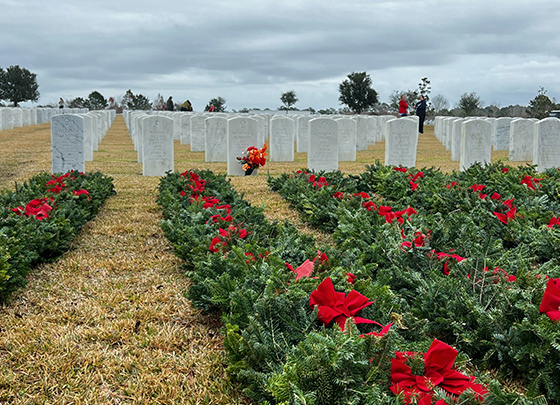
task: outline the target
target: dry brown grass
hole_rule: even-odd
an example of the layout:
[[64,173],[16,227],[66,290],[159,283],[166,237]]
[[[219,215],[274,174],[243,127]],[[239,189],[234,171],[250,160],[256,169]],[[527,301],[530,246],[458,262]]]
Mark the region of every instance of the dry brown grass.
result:
[[[71,250],[56,262],[35,269],[29,279],[29,285],[15,295],[10,303],[0,310],[0,403],[29,404],[228,404],[245,403],[241,395],[229,385],[224,369],[224,357],[219,321],[194,310],[184,296],[189,283],[179,270],[179,262],[157,224],[162,217],[155,201],[158,178],[143,177],[122,118],[119,116],[94,155],[94,161],[86,164],[86,171],[99,170],[114,178],[118,194],[107,202],[96,219],[87,225],[75,241]],[[14,188],[14,182],[22,182],[40,171],[50,171],[49,123],[36,126],[0,132],[0,188]],[[303,232],[316,234],[321,242],[329,242],[329,237],[307,227],[279,196],[267,190],[266,173],[274,175],[306,166],[306,154],[297,154],[294,163],[269,162],[258,176],[231,178],[232,183],[255,205],[265,204],[267,217],[293,220]],[[429,131],[419,140],[418,167],[435,166],[447,171],[458,169],[458,162],[450,162],[450,156]],[[226,163],[204,163],[204,153],[194,152],[176,142],[175,169],[179,171],[195,168],[226,172]],[[384,143],[380,143],[359,153],[357,161],[340,163],[340,170],[358,174],[377,159],[383,162]],[[493,153],[493,159],[504,158],[508,152]]]
[[[228,404],[245,403],[241,395],[229,386],[224,369],[224,358],[219,321],[194,310],[184,295],[189,283],[179,270],[179,262],[157,224],[162,215],[154,200],[158,178],[143,178],[122,119],[118,118],[95,155],[95,161],[87,164],[87,171],[99,170],[114,177],[118,194],[108,201],[96,219],[87,225],[73,244],[73,249],[55,263],[41,266],[33,271],[28,287],[18,293],[9,304],[0,310],[0,403],[29,404]],[[43,125],[17,135],[27,137],[25,150],[20,150],[16,138],[2,132],[3,156],[21,164],[2,178],[3,184],[24,180],[39,171],[50,170],[49,126]],[[28,141],[30,148],[47,144],[47,151],[37,152],[25,159]]]

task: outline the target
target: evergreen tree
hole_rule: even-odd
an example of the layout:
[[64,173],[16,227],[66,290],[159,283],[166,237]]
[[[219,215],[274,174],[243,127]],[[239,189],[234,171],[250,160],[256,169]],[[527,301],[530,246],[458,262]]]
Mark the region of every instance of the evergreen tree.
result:
[[75,98],[68,103],[68,107],[71,108],[85,108],[86,102],[83,98],[79,97],[78,97],[76,98]]
[[123,97],[122,101],[122,105],[123,109],[132,109],[132,107],[134,99],[134,95],[131,90],[132,89],[128,89]]
[[555,102],[546,95],[547,91],[541,86],[536,97],[529,102],[529,107],[526,112],[533,118],[542,119],[548,117],[550,112],[551,111],[556,108]]
[[419,95],[422,95],[429,105],[430,103],[431,83],[429,79],[427,77],[423,77],[420,82],[419,85],[419,90],[418,88]]
[[218,98],[214,98],[209,101],[205,108],[205,111],[208,111],[210,108],[213,104],[215,108],[214,112],[225,112],[226,108],[225,104],[227,100],[225,98],[221,97],[216,97]]
[[91,110],[97,110],[104,109],[108,104],[107,100],[103,97],[103,95],[97,91],[93,91],[93,92],[89,94],[88,98],[85,101],[85,107]]
[[461,110],[461,114],[466,117],[467,116],[472,116],[477,115],[482,107],[482,102],[479,96],[478,97],[475,92],[465,93],[462,94],[457,107]]
[[344,80],[339,86],[340,97],[339,98],[340,103],[349,107],[354,112],[358,114],[362,112],[367,111],[378,102],[378,94],[372,87],[372,81],[369,75],[365,72],[353,72],[347,76],[348,79]]
[[5,69],[0,68],[0,100],[8,100],[12,102],[14,106],[18,106],[18,103],[24,101],[38,101],[39,95],[37,79],[35,74],[24,68],[22,68],[17,65],[13,65]]
[[145,95],[141,94],[137,94],[133,96],[133,101],[132,101],[130,109],[135,110],[149,110],[153,107],[149,100]]
[[291,110],[293,105],[299,101],[294,90],[292,90],[282,94],[280,98],[281,100],[284,105],[284,107],[280,107],[280,109]]

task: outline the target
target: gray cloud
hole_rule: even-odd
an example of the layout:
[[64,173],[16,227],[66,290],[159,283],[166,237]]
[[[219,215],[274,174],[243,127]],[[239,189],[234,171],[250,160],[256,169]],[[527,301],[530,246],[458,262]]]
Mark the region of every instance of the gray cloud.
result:
[[476,91],[486,103],[527,104],[541,85],[548,89],[548,95],[560,98],[560,81],[556,76],[560,62],[560,11],[555,3],[548,0],[450,2],[441,0],[372,2],[364,0],[333,4],[318,0],[273,2],[246,0],[239,2],[221,1],[155,2],[144,0],[81,2],[25,0],[0,0],[3,22],[0,26],[0,66],[19,65],[37,73],[42,97],[40,103],[54,102],[61,96],[65,98],[84,97],[96,89],[106,97],[122,95],[129,88],[152,99],[159,93],[177,99],[190,98],[200,110],[210,98],[221,96],[228,100],[228,108],[239,109],[245,107],[276,108],[281,104],[279,97],[283,91],[295,90],[300,101],[296,106],[317,108],[338,107],[338,84],[352,71],[368,71],[383,102],[393,90],[415,89],[421,77],[431,78],[433,94],[444,94],[453,105],[464,92]]

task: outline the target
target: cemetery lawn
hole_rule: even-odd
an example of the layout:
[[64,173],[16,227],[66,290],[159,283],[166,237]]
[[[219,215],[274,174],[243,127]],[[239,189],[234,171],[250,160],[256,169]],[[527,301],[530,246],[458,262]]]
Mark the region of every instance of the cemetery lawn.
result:
[[[86,172],[99,171],[113,178],[117,194],[109,199],[94,220],[87,224],[73,243],[72,249],[55,262],[40,266],[31,272],[28,285],[14,294],[0,310],[0,403],[30,403],[119,404],[123,403],[240,404],[248,403],[229,381],[226,374],[220,321],[194,309],[184,295],[190,283],[182,273],[180,262],[159,226],[162,214],[155,201],[159,178],[144,177],[122,117],[118,115],[91,162],[86,162]],[[42,171],[50,172],[50,124],[0,131],[0,188],[9,189]],[[265,214],[271,219],[289,219],[303,232],[314,234],[320,243],[329,242],[330,237],[306,226],[283,198],[268,189],[266,177],[306,167],[306,154],[297,154],[294,163],[269,162],[257,176],[231,178],[231,182],[253,205],[265,205]],[[435,166],[447,172],[459,169],[459,162],[450,162],[450,155],[434,136],[432,126],[428,126],[426,133],[419,139],[417,164],[418,168]],[[194,152],[175,141],[175,170],[182,172],[192,168],[209,169],[219,173],[226,172],[226,163],[204,163],[204,152]],[[341,162],[339,168],[346,173],[362,173],[367,165],[384,158],[384,142],[357,153],[357,162]],[[492,160],[507,160],[507,151],[492,152]],[[529,162],[514,162],[521,166]]]

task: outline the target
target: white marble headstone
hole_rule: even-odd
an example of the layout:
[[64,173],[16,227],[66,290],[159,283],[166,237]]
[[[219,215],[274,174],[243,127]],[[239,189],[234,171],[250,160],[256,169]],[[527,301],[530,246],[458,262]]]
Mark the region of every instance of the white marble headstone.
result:
[[275,116],[270,121],[270,141],[269,145],[270,159],[272,161],[277,161],[290,162],[294,161],[295,122],[292,118],[281,116]]
[[462,123],[461,145],[460,156],[460,170],[464,171],[477,162],[486,165],[491,163],[491,151],[492,123],[484,119],[472,119]]
[[253,115],[251,118],[255,119],[257,121],[258,135],[258,140],[256,145],[255,146],[259,148],[263,147],[266,141],[267,136],[266,132],[268,127],[267,126],[267,121],[265,117],[261,115]]
[[191,114],[186,113],[181,115],[180,126],[180,143],[183,145],[190,145],[191,143],[191,135],[190,124]]
[[338,121],[328,118],[317,118],[309,121],[308,158],[308,169],[316,171],[327,171],[329,172],[338,170]]
[[206,133],[205,140],[205,162],[227,162],[227,118],[216,116],[212,116],[206,119],[205,126]]
[[339,144],[339,152],[338,161],[356,161],[356,145],[357,123],[354,119],[350,118],[340,118],[336,120],[338,122]]
[[84,145],[84,120],[81,116],[69,114],[53,116],[51,120],[51,141],[52,173],[65,173],[72,170],[76,170],[80,172],[85,172]]
[[240,162],[237,158],[243,156],[248,147],[255,146],[255,148],[258,141],[258,124],[256,120],[252,118],[240,116],[228,119],[227,128],[227,171],[228,175],[244,176],[245,173]]
[[93,132],[93,128],[92,124],[94,119],[88,114],[82,114],[79,116],[83,117],[84,135],[84,161],[93,161],[94,144],[95,140]]
[[377,138],[377,126],[378,118],[375,116],[366,116],[367,120],[367,127],[366,132],[367,144],[370,145],[375,145]]
[[12,113],[13,127],[15,128],[24,126],[23,125],[23,113],[21,108],[11,108]]
[[166,172],[174,170],[174,150],[173,127],[173,119],[168,117],[156,115],[143,118],[142,125],[142,142],[143,156],[142,160],[144,176],[164,176]]
[[174,136],[174,140],[179,140],[180,142],[181,134],[181,119],[183,114],[180,112],[175,112],[171,115],[171,119],[172,118],[174,123],[173,128]]
[[513,119],[506,117],[502,117],[496,119],[494,123],[495,127],[495,139],[496,141],[494,150],[509,150],[510,128],[510,124]]
[[191,151],[196,152],[201,152],[205,150],[205,143],[206,145],[205,136],[205,124],[206,116],[201,114],[192,115],[190,120],[191,138]]
[[368,128],[368,117],[359,115],[353,117],[357,124],[356,143],[356,149],[360,151],[367,150],[367,146],[368,144],[367,140]]
[[307,116],[302,116],[297,118],[297,141],[296,139],[297,145],[297,153],[307,152],[308,141],[309,133],[309,126],[308,124],[311,117]]
[[417,121],[409,118],[398,118],[387,121],[385,152],[385,165],[401,166],[406,167],[414,167],[416,163],[418,136],[418,126]]
[[516,119],[511,121],[510,128],[509,155],[509,161],[532,161],[533,157],[535,126],[535,122],[525,119]]
[[467,120],[460,118],[456,118],[458,119],[453,120],[451,125],[451,161],[460,161],[461,135],[462,137],[462,123]]
[[560,167],[560,119],[551,117],[542,120],[535,124],[535,146],[533,159],[535,164],[537,164],[537,171],[542,172],[553,167]]
[[22,126],[25,127],[30,126],[31,124],[31,114],[30,109],[26,108],[22,108],[24,109],[21,109],[22,115]]

